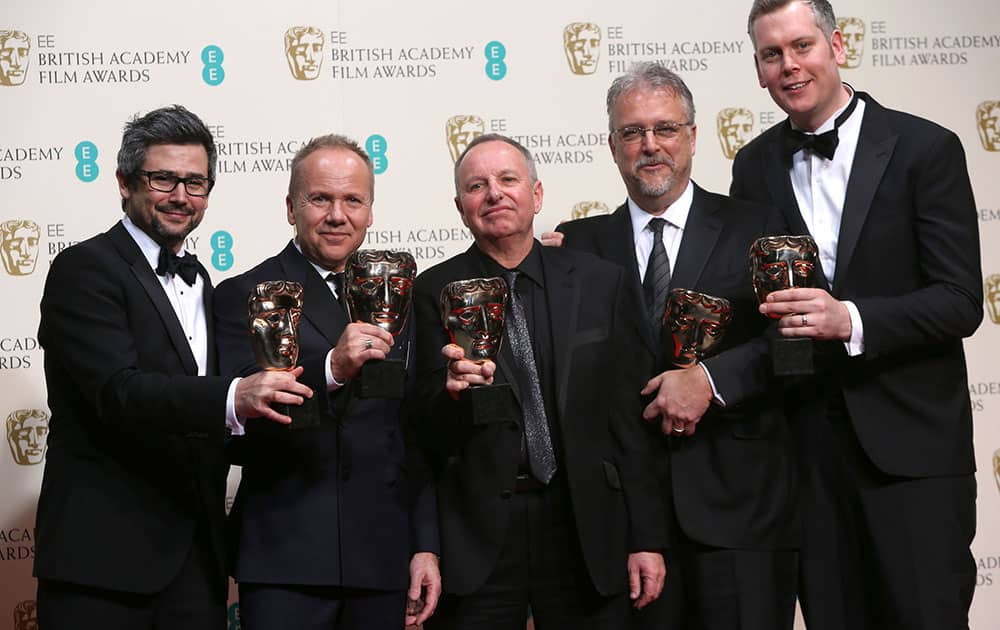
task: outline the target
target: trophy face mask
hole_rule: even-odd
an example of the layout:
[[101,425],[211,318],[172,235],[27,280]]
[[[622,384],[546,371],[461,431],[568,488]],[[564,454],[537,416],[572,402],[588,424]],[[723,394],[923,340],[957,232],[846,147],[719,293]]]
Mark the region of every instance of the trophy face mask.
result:
[[506,283],[500,278],[479,278],[453,282],[445,286],[441,295],[441,310],[442,320],[450,334],[452,342],[462,348],[466,358],[473,361],[494,360],[499,351],[503,336],[506,304],[508,299],[508,291]]
[[663,320],[664,329],[662,337],[669,345],[666,349],[674,366],[686,368],[711,355],[718,349],[726,328],[732,319],[732,308],[728,300],[684,289],[674,289],[669,292]]
[[257,285],[248,300],[249,326],[252,346],[258,365],[267,370],[290,370],[295,367],[299,351],[299,345],[297,331],[301,315],[303,290],[300,284],[294,282],[278,281],[268,281]]
[[803,236],[774,236],[757,239],[752,246],[750,251],[752,282],[757,299],[762,304],[766,299],[767,295],[775,291],[796,287],[815,287],[815,272],[818,261],[818,249],[810,235]]
[[406,252],[370,250],[358,250],[349,258],[345,272],[345,283],[351,316],[354,321],[373,324],[395,336],[402,330],[410,309],[413,282],[416,275],[416,265],[412,256]]

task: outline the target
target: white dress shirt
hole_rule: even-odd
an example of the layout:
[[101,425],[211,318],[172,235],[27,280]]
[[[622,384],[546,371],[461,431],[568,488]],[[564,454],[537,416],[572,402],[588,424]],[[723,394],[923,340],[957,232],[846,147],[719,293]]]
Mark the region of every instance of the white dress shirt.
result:
[[[793,155],[790,176],[795,197],[803,220],[817,244],[821,266],[831,286],[835,275],[837,262],[836,258],[841,221],[847,188],[860,134],[865,105],[863,100],[859,99],[856,108],[838,130],[839,141],[833,159],[829,160],[811,151],[801,150]],[[863,327],[859,311],[852,301],[843,301],[850,315],[852,330],[850,339],[844,342],[849,356],[857,356],[864,352]],[[816,130],[816,135],[834,129],[836,118],[846,109],[846,105],[839,109]]]

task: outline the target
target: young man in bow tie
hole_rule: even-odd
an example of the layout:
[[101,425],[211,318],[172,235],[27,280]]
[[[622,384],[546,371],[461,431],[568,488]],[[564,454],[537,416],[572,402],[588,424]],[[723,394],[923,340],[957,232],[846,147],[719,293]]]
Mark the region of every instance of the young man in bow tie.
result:
[[224,625],[227,586],[223,534],[227,466],[223,453],[226,424],[240,418],[259,417],[284,424],[291,420],[271,409],[270,403],[301,404],[313,391],[296,380],[302,371],[266,372],[238,380],[216,376],[211,310],[211,282],[192,254],[183,255],[185,237],[201,222],[215,177],[216,151],[210,132],[196,115],[177,105],[156,110],[127,123],[118,157],[117,178],[125,217],[108,231],[63,251],[52,263],[42,299],[38,338],[45,351],[45,370],[51,414],[50,439],[37,514],[35,572],[40,627],[173,628],[215,629]]
[[772,292],[760,312],[779,318],[782,335],[816,339],[816,376],[789,396],[801,463],[802,540],[800,599],[809,629],[965,628],[977,573],[969,547],[975,531],[975,486],[971,412],[962,339],[973,334],[982,319],[982,284],[976,210],[962,147],[955,134],[927,120],[889,109],[840,81],[838,64],[845,62],[845,44],[827,0],[755,0],[748,21],[759,81],[789,118],[741,149],[733,164],[732,197],[768,202],[781,209],[790,234],[812,234],[821,253],[817,287]]

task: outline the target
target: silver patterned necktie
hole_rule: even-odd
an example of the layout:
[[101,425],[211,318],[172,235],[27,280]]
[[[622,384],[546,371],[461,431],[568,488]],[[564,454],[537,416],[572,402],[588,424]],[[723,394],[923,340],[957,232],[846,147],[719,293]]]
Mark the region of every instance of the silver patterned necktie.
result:
[[515,361],[518,381],[522,395],[523,419],[525,439],[530,469],[535,478],[545,484],[549,483],[556,471],[556,462],[543,400],[530,336],[524,308],[515,289],[519,271],[504,271],[504,276],[509,288],[507,327],[508,341]]
[[665,308],[671,272],[669,259],[662,238],[664,226],[668,223],[663,218],[652,218],[646,226],[653,232],[653,246],[649,257],[645,275],[642,285],[650,322],[655,336],[659,337]]

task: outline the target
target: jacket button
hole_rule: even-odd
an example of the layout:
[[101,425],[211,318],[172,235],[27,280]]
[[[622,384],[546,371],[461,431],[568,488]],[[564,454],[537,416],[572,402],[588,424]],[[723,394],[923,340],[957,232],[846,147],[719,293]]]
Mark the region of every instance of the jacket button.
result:
[[513,494],[511,490],[505,490],[500,493],[501,498],[506,500],[511,498]]

